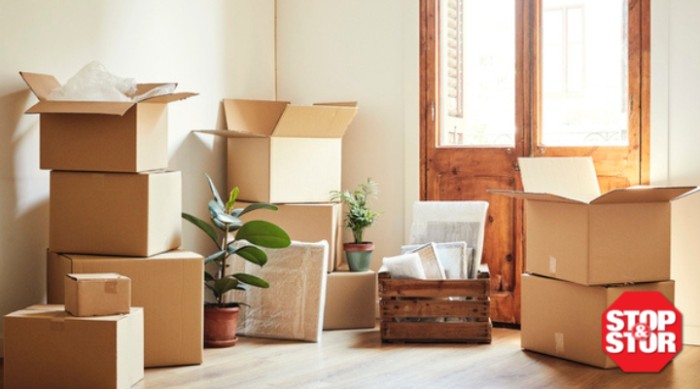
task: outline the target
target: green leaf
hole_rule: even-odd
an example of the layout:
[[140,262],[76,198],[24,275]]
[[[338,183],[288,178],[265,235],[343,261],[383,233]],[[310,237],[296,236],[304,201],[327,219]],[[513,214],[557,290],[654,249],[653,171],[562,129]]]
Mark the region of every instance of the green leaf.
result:
[[204,278],[205,282],[208,282],[215,281],[215,279],[210,273],[206,272],[204,272]]
[[205,265],[214,261],[222,261],[226,252],[222,250],[220,250],[210,255],[205,258],[204,263]]
[[182,212],[181,216],[186,220],[190,222],[199,228],[207,234],[218,247],[220,243],[218,242],[219,238],[217,233],[211,225],[193,215]]
[[258,265],[262,267],[267,263],[267,256],[265,252],[258,248],[254,246],[246,246],[235,249],[229,246],[229,253],[238,255],[250,262]]
[[249,285],[262,288],[269,288],[269,283],[265,280],[256,276],[250,274],[244,273],[237,273],[232,276],[242,282]]
[[239,289],[239,282],[237,279],[230,277],[226,277],[217,280],[214,282],[213,287],[218,295],[219,296],[223,296],[227,292],[235,289]]
[[208,174],[205,174],[209,184],[212,193],[216,201],[220,208],[224,209],[224,204],[220,197],[219,193],[212,180]]
[[242,210],[238,215],[239,217],[245,214],[258,209],[267,209],[275,211],[279,210],[277,209],[279,208],[275,205],[270,203],[255,203],[249,205]]
[[288,247],[291,243],[290,236],[281,228],[272,223],[260,220],[256,220],[245,223],[238,231],[236,237],[237,240],[244,239],[252,244],[269,248],[283,248]]
[[231,191],[229,195],[229,198],[225,206],[226,210],[226,211],[230,213],[234,206],[239,193],[239,189],[238,187],[234,187]]
[[237,217],[227,214],[223,209],[219,207],[214,200],[209,202],[209,209],[211,217],[215,220],[223,224],[236,225],[242,225],[242,221]]

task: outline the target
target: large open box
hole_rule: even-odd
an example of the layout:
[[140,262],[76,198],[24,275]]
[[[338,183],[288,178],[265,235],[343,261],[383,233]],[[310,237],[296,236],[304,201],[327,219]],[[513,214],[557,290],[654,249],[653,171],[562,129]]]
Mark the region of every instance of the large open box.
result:
[[72,253],[141,256],[147,256],[177,248],[181,245],[181,172],[154,172],[131,174],[51,171],[49,246],[52,251]]
[[671,201],[695,191],[697,187],[635,187],[613,190],[601,195],[599,189],[594,166],[591,158],[520,158],[519,162],[525,192],[493,190],[493,192],[525,200],[526,250],[525,271],[587,285],[599,285],[615,283],[658,281],[670,279]]
[[341,185],[342,137],[357,111],[354,103],[323,103],[310,106],[292,105],[288,102],[276,101],[227,99],[223,102],[228,130],[209,130],[201,131],[228,138],[227,190],[239,186],[241,200],[287,203],[302,202],[328,202],[330,190],[339,190]]
[[376,319],[375,311],[377,299],[377,274],[372,271],[359,272],[339,271],[327,274],[326,292],[323,327],[324,330],[343,329],[374,328]]
[[522,274],[521,326],[521,342],[523,348],[557,357],[603,368],[616,367],[615,363],[604,353],[602,346],[602,314],[624,291],[660,291],[670,302],[674,302],[674,281],[668,281],[612,286],[585,286],[570,282],[533,275]]
[[88,317],[74,317],[64,311],[63,305],[36,305],[6,315],[4,319],[4,387],[28,389],[61,388],[129,388],[144,377],[143,351],[144,333],[144,313],[142,308],[135,307],[126,315]]
[[[342,243],[342,205],[338,203],[298,203],[296,204],[277,204],[279,210],[275,211],[264,209],[259,209],[252,213],[243,216],[244,221],[251,220],[266,220],[279,226],[287,232],[292,240],[304,242],[317,242],[325,239],[329,243],[328,272],[334,271],[341,263],[343,256]],[[237,202],[235,207],[243,208],[251,204],[247,202]]]
[[[197,94],[186,92],[174,93],[150,98],[135,102],[60,101],[46,100],[52,90],[61,85],[52,75],[21,72],[20,74],[39,101],[25,112],[40,114],[40,169],[88,171],[135,172],[168,168],[167,142],[167,103],[188,98]],[[163,84],[139,84],[135,95],[140,95]]]
[[203,313],[203,258],[199,255],[191,252],[176,250],[150,257],[140,258],[59,254],[48,251],[47,260],[47,301],[52,304],[61,304],[64,300],[63,296],[65,275],[69,273],[93,273],[114,272],[130,277],[132,286],[132,305],[145,308],[145,367],[199,364],[202,362],[203,335],[202,331]]
[[460,280],[432,280],[392,278],[390,273],[382,271],[378,274],[378,281],[380,301],[380,333],[383,342],[448,342],[491,343],[492,323],[490,319],[490,280],[487,273],[479,274],[479,278]]

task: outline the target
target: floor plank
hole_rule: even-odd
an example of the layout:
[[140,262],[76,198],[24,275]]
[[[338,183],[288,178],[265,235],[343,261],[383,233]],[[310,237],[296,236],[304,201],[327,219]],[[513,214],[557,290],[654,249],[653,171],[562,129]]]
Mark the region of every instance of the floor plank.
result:
[[688,346],[659,374],[625,374],[618,369],[604,370],[521,350],[519,330],[494,327],[492,343],[487,345],[441,344],[381,344],[378,330],[325,331],[322,343],[306,343],[241,337],[239,343],[233,348],[204,350],[204,364],[197,366],[147,369],[144,380],[138,383],[134,388],[324,388],[579,388],[700,388],[700,347]]

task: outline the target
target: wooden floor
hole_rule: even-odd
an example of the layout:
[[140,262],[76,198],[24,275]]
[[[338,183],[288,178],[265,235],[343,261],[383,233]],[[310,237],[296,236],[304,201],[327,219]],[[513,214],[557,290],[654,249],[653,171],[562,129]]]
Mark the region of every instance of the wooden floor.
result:
[[488,345],[434,344],[381,344],[378,330],[324,331],[322,344],[247,338],[241,337],[236,347],[225,349],[205,349],[204,363],[199,366],[147,369],[144,380],[137,384],[135,388],[390,388],[618,388],[700,388],[700,347],[688,346],[659,374],[625,374],[618,369],[604,370],[521,350],[519,330],[495,328],[493,343]]

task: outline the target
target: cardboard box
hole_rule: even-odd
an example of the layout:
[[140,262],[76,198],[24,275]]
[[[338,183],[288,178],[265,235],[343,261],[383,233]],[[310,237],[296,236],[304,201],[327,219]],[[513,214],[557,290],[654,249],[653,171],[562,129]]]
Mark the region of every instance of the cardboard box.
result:
[[[39,101],[26,112],[40,114],[40,168],[57,170],[126,172],[137,172],[167,168],[168,163],[167,110],[168,103],[197,95],[193,93],[183,92],[159,96],[135,102],[111,102],[51,101],[47,99],[51,91],[61,85],[52,75],[21,72],[20,74]],[[139,95],[163,84],[140,84],[135,95]]]
[[660,291],[670,302],[674,302],[674,281],[668,281],[645,283],[623,286],[586,286],[564,281],[533,275],[523,274],[522,279],[521,342],[523,348],[557,357],[603,368],[616,367],[614,363],[604,352],[602,346],[602,314],[624,291]]
[[[317,242],[325,239],[329,245],[329,253],[328,272],[334,271],[341,263],[343,259],[342,236],[343,223],[342,204],[336,203],[311,203],[303,204],[277,204],[278,211],[262,209],[257,210],[249,214],[243,215],[243,220],[264,220],[276,224],[285,230],[292,240],[303,242]],[[236,202],[235,208],[244,208],[252,203],[246,202]]]
[[282,203],[307,202],[328,202],[330,191],[341,189],[342,137],[357,111],[354,103],[331,103],[308,106],[291,105],[288,101],[238,100],[226,99],[224,105],[228,130],[213,130],[201,131],[228,138],[228,156],[227,191],[236,186],[240,189],[239,200]]
[[697,187],[635,187],[613,190],[601,195],[599,189],[593,163],[590,158],[520,158],[520,166],[525,192],[509,191],[492,191],[525,201],[526,249],[525,271],[587,285],[656,281],[670,279],[671,201],[695,191]]
[[69,273],[91,273],[114,272],[130,277],[132,285],[132,305],[144,307],[145,317],[145,367],[200,364],[202,360],[203,334],[202,330],[203,314],[203,259],[200,255],[186,251],[177,250],[150,257],[141,258],[59,254],[48,251],[47,266],[47,280],[48,302],[52,304],[63,304],[64,276]]
[[105,316],[129,313],[131,302],[131,283],[129,278],[115,273],[95,273],[91,274],[67,274],[64,280],[64,295],[66,312],[74,316]]
[[144,377],[143,353],[144,329],[144,313],[141,307],[132,308],[130,314],[98,317],[73,317],[66,313],[63,305],[37,305],[6,315],[4,321],[5,354],[4,361],[4,387],[9,388],[37,389],[50,388],[129,388]]
[[327,274],[326,295],[323,326],[324,330],[342,329],[373,328],[376,323],[375,309],[377,302],[377,274],[371,270],[364,272],[335,272]]
[[147,256],[177,248],[181,245],[181,172],[155,172],[131,174],[117,173],[100,173],[51,171],[49,247],[52,251],[71,253],[139,256]]

